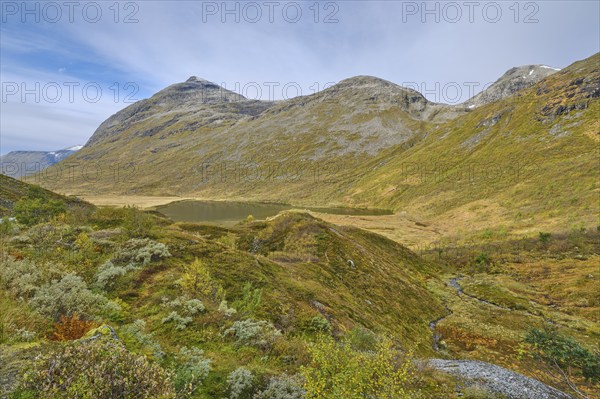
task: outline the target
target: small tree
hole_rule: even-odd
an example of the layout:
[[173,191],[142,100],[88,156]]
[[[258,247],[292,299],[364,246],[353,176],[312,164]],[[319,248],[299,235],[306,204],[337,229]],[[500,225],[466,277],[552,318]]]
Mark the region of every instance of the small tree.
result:
[[592,353],[571,337],[562,335],[553,329],[541,329],[533,328],[527,334],[524,340],[529,346],[531,356],[544,362],[548,367],[547,372],[554,377],[561,379],[578,395],[583,398],[586,397],[577,387],[573,381],[573,376],[578,375],[593,383],[600,381],[600,355]]
[[217,297],[221,290],[220,286],[212,279],[209,269],[200,259],[196,258],[191,264],[184,265],[184,274],[182,280],[182,284],[184,288],[190,291],[194,294],[198,294],[210,297]]

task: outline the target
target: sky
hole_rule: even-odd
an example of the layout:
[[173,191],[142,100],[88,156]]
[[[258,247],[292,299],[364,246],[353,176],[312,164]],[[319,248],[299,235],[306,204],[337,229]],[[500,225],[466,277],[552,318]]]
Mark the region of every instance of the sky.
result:
[[314,93],[346,78],[358,75],[371,75],[419,90],[431,101],[453,103],[464,101],[493,82],[511,67],[529,64],[541,64],[561,68],[600,51],[600,1],[588,1],[255,1],[232,2],[214,1],[0,1],[0,155],[15,150],[55,150],[85,143],[103,120],[134,102],[148,97],[169,85],[197,76],[214,82],[250,98],[276,100]]

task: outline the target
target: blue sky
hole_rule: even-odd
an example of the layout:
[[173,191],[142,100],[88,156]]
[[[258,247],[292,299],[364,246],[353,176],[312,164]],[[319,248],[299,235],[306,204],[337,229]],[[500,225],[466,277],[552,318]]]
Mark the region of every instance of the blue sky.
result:
[[78,144],[84,144],[101,122],[134,100],[147,98],[160,89],[194,75],[210,80],[253,98],[276,99],[311,93],[335,82],[355,75],[373,75],[402,85],[419,88],[430,100],[453,103],[466,99],[474,82],[482,89],[514,65],[543,64],[561,68],[600,51],[600,10],[598,1],[414,2],[408,1],[236,2],[168,1],[26,2],[1,0],[0,5],[0,79],[2,83],[2,97],[0,105],[0,154],[15,150],[54,150]]

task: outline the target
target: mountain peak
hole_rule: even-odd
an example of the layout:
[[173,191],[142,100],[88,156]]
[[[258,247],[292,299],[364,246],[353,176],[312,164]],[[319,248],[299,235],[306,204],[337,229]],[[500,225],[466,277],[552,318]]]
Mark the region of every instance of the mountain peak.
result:
[[188,83],[192,82],[195,83],[212,84],[216,84],[205,79],[201,78],[197,76],[191,76],[184,82]]
[[525,66],[514,67],[505,72],[501,77],[483,91],[465,102],[464,104],[470,108],[474,108],[512,96],[517,92],[533,85],[545,78],[561,70],[560,69],[544,65],[523,65]]

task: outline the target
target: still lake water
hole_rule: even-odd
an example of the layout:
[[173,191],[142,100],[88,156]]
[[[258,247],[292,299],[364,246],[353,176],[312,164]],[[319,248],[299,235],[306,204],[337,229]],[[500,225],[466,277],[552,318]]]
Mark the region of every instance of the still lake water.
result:
[[212,201],[180,201],[157,207],[158,211],[175,221],[188,222],[202,222],[221,225],[233,225],[244,219],[251,214],[255,219],[260,220],[277,215],[281,211],[293,209],[305,209],[317,212],[341,215],[388,215],[393,213],[387,210],[379,209],[342,208],[328,207],[295,207],[283,204],[258,203],[246,202]]

